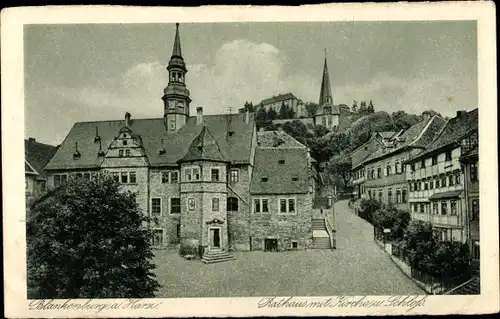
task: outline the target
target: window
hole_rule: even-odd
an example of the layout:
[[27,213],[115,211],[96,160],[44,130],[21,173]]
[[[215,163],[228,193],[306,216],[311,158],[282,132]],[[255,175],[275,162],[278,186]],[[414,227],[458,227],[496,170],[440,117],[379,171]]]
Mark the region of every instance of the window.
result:
[[187,204],[188,211],[194,211],[195,209],[195,199],[193,198],[188,198]]
[[480,259],[480,243],[479,241],[475,241],[473,244],[472,249],[472,258],[477,260]]
[[434,201],[433,206],[432,210],[433,208],[432,214],[437,214],[435,215],[439,214],[439,206],[437,202],[435,202]]
[[424,184],[424,190],[428,190],[429,186],[427,181],[425,181]]
[[477,163],[472,163],[474,164],[470,164],[470,178],[471,182],[477,182],[478,180],[478,176]]
[[382,190],[380,190],[378,191],[379,201],[383,200],[382,199]]
[[153,241],[152,245],[155,246],[159,246],[163,245],[163,230],[161,229],[154,229],[153,232],[154,236],[153,237]]
[[388,164],[386,168],[387,171],[387,175],[391,175],[392,173],[392,169],[390,164]]
[[446,201],[442,201],[441,204],[441,213],[442,215],[446,215],[447,213],[447,203]]
[[437,156],[433,156],[432,159],[432,165],[437,165]]
[[411,172],[415,171],[415,164],[414,163],[410,165],[411,171]]
[[292,181],[298,181],[298,177],[292,177]]
[[479,204],[479,199],[473,199],[472,202],[472,209],[471,220],[474,221],[479,221],[479,211],[480,213]]
[[131,152],[130,149],[126,149],[125,154],[126,152],[126,157],[130,157],[131,156]]
[[414,183],[410,182],[409,185],[410,183],[410,192],[413,192],[414,190]]
[[121,172],[121,183],[125,183],[124,184],[128,183],[128,173],[126,172]]
[[254,213],[268,213],[269,211],[268,203],[268,199],[254,199],[254,210],[253,208]]
[[440,183],[439,179],[436,179],[435,182],[435,187],[436,189],[440,188]]
[[425,168],[426,167],[425,164],[425,159],[422,159],[421,164],[421,168]]
[[199,167],[196,167],[192,168],[186,168],[185,171],[185,175],[186,181],[197,180],[201,179],[200,178],[200,171]]
[[131,172],[129,173],[130,177],[129,175],[130,180],[129,182],[133,184],[135,184],[137,182],[136,179],[136,172]]
[[123,157],[123,150],[119,150],[119,157]]
[[113,172],[112,175],[113,175],[113,179],[115,182],[119,182],[119,173],[117,172]]
[[452,215],[456,215],[457,213],[457,201],[455,200],[451,200],[450,203],[450,214]]
[[279,160],[278,159],[278,164],[283,165],[285,164],[285,160],[281,160],[283,159]]
[[392,189],[388,189],[388,203],[391,204],[392,202]]
[[220,180],[219,175],[219,169],[211,169],[211,181],[218,181]]
[[123,140],[122,143],[123,146],[126,146],[127,144],[127,140]]
[[446,187],[447,183],[447,179],[446,176],[442,176],[441,179],[441,187]]
[[398,189],[396,191],[396,203],[401,203],[402,201],[401,195],[401,191],[402,190]]
[[231,169],[233,170],[230,170],[230,177],[229,179],[231,183],[234,183],[239,181],[239,170],[235,169]]
[[264,177],[262,178],[261,179],[262,182],[267,182],[268,180],[268,178],[266,177]]
[[151,212],[152,216],[161,216],[161,198],[152,198],[151,201]]
[[451,161],[452,159],[452,153],[451,151],[447,151],[445,154],[445,161]]
[[61,184],[65,184],[67,182],[67,178],[68,178],[66,174],[62,174],[61,177]]
[[182,225],[178,224],[176,226],[176,232],[177,238],[180,238],[181,236],[181,226]]
[[181,212],[181,203],[180,198],[171,198],[170,201],[170,214],[180,214]]
[[280,213],[295,213],[295,199],[291,198],[287,198],[289,199],[281,199],[279,200],[280,206]]
[[57,187],[61,185],[61,175],[54,175],[54,186]]
[[169,182],[169,172],[162,172],[161,175],[161,182],[164,184]]
[[400,163],[397,161],[396,160],[395,167],[395,172],[396,174],[400,173]]
[[292,241],[292,248],[296,249],[297,247],[298,249],[298,242],[296,241]]
[[227,200],[227,210],[230,211],[238,211],[238,198],[234,197],[228,197]]
[[377,178],[381,178],[381,169],[379,166],[377,169]]
[[179,173],[177,171],[173,171],[171,172],[170,173],[170,183],[178,183],[179,181]]
[[458,186],[461,182],[460,179],[460,174],[459,172],[455,174],[455,182]]
[[91,179],[92,181],[96,181],[97,179],[97,173],[91,173]]
[[454,185],[455,177],[453,175],[449,175],[448,178],[448,184],[449,186],[453,186]]
[[83,173],[83,178],[86,180],[90,180],[90,173]]
[[407,201],[407,192],[406,188],[403,188],[402,193],[402,203],[406,203]]
[[212,211],[219,211],[219,198],[212,198]]
[[406,171],[406,165],[404,163],[405,159],[403,159],[405,158],[401,159],[401,171],[402,173]]
[[76,178],[80,179],[84,176],[83,175],[82,173],[76,173]]
[[422,188],[422,183],[423,182],[419,181],[416,183],[416,187],[419,192]]
[[420,213],[424,213],[425,211],[425,207],[423,203],[420,203]]

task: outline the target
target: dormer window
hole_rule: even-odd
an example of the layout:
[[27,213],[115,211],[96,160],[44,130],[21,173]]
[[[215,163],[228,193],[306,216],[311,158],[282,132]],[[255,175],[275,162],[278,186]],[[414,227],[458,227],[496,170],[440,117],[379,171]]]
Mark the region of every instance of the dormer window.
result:
[[292,181],[298,181],[298,177],[292,177]]
[[283,159],[279,160],[278,159],[278,164],[283,165],[285,164],[285,160],[281,160]]
[[123,150],[119,150],[119,157],[123,157]]
[[268,180],[268,178],[266,177],[264,177],[260,180],[263,182],[267,182]]
[[131,156],[131,152],[130,149],[126,149],[125,153],[126,155],[126,157],[130,157]]
[[123,140],[123,142],[122,142],[125,147],[127,144],[127,140]]
[[234,135],[234,131],[228,131],[227,135],[228,133],[228,137],[229,135],[230,137]]
[[73,154],[73,159],[76,160],[80,158],[81,156],[80,152],[78,150],[78,143],[75,143],[75,152]]

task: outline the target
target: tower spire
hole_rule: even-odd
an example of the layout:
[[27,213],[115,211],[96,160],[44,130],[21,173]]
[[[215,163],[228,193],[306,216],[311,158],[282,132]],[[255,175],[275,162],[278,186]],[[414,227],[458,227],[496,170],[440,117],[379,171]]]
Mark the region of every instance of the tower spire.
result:
[[180,40],[179,31],[179,23],[176,23],[176,31],[173,49],[172,53],[172,57],[178,57],[182,59],[182,53]]
[[325,56],[323,74],[319,100],[319,104],[320,106],[326,104],[333,104],[333,99],[331,91],[328,68],[327,63],[327,51],[325,47]]

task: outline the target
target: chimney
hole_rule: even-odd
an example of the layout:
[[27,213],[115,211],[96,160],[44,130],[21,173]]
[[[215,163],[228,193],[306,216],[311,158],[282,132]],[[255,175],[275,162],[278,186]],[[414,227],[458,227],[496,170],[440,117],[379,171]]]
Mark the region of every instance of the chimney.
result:
[[196,109],[197,113],[196,118],[196,124],[201,124],[203,121],[203,108],[201,107],[197,107]]
[[425,121],[427,121],[428,120],[430,115],[429,114],[428,112],[424,112],[423,115],[424,122]]
[[125,115],[125,127],[127,127],[128,128],[130,124],[130,122],[131,114],[128,112],[126,112]]
[[459,110],[461,111],[457,111],[456,116],[456,117],[460,117],[467,113],[467,111],[463,110]]
[[245,114],[245,123],[248,124],[249,122],[250,113],[247,107]]
[[29,138],[28,139],[28,143],[31,144],[35,143],[36,141],[36,139],[31,137]]

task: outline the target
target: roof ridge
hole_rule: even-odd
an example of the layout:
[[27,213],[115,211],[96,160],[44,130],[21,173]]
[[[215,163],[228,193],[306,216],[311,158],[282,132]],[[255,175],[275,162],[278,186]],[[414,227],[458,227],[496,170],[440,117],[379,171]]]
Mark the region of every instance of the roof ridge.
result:
[[[418,140],[422,138],[422,137],[429,127],[434,120],[434,118],[437,116],[435,115],[430,119],[429,118],[428,122],[416,138],[411,142],[407,145],[414,145]],[[418,124],[417,122],[416,124]]]

